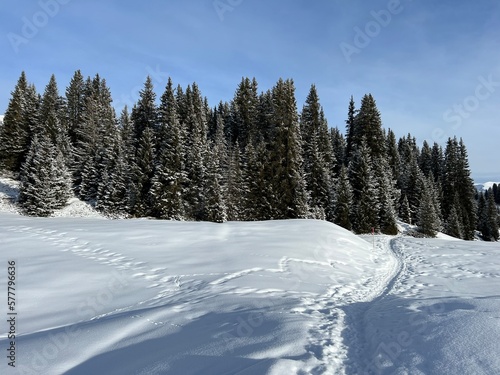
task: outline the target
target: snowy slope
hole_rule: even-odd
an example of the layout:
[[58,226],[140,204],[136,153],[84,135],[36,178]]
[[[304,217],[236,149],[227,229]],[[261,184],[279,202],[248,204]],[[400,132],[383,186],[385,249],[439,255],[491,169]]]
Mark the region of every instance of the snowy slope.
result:
[[[18,310],[17,371],[8,371],[5,359],[1,362],[0,373],[47,374],[261,374],[320,373],[324,370],[341,371],[347,360],[348,349],[341,334],[345,328],[343,306],[372,299],[393,276],[398,262],[383,245],[373,251],[371,244],[334,225],[318,221],[288,221],[214,224],[135,220],[116,220],[61,218],[36,219],[0,212],[0,235],[2,239],[2,264],[13,257],[18,265]],[[0,346],[6,348],[6,329],[3,323]],[[6,285],[6,272],[1,272],[0,285]]]
[[[400,271],[382,295],[364,307],[362,319],[364,369],[369,373],[380,374],[500,374],[499,344],[500,328],[500,243],[470,242],[442,239],[418,239],[401,237],[391,240],[391,246],[400,261]],[[359,307],[349,306],[350,314],[355,315]]]
[[[301,220],[266,222],[212,224],[142,220],[108,220],[98,217],[74,218],[31,218],[0,211],[1,264],[0,285],[6,286],[6,261],[13,259],[17,262],[17,337],[16,369],[9,368],[5,357],[0,363],[0,374],[369,374],[499,374],[498,339],[500,335],[500,243],[466,242],[443,236],[437,239],[420,239],[402,236],[357,236],[327,222]],[[0,348],[8,348],[6,318],[0,329]]]

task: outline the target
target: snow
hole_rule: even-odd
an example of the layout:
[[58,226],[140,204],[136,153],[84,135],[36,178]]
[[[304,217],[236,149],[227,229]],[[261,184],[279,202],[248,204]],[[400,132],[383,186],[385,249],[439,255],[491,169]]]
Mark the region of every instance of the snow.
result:
[[4,177],[0,176],[0,212],[9,212],[14,213],[19,211],[14,203],[17,200],[19,192],[19,182],[13,179],[8,177]]
[[493,188],[494,183],[495,184],[500,185],[500,182],[493,182],[489,181],[491,182],[479,183],[475,183],[474,185],[479,192],[483,191],[487,191],[488,189]]
[[[497,342],[500,332],[500,247],[499,243],[454,241],[449,238],[423,239],[404,236],[357,236],[333,224],[312,220],[299,220],[216,224],[146,220],[104,220],[100,216],[33,218],[0,211],[1,265],[14,258],[17,265],[17,308],[16,369],[9,368],[5,356],[0,363],[0,374],[412,374],[500,374]],[[0,348],[8,348],[5,322],[0,328]],[[0,285],[6,286],[6,268],[0,272]],[[72,201],[79,208],[66,213],[80,212],[82,202]],[[5,193],[8,183],[0,180]],[[411,227],[399,222],[402,229]]]
[[[237,373],[288,373],[289,365],[306,372],[322,366],[332,367],[331,360],[340,368],[347,348],[329,345],[331,339],[341,344],[342,319],[329,319],[341,315],[341,307],[346,301],[367,299],[391,277],[395,262],[385,249],[372,250],[370,244],[339,227],[324,222],[303,220],[267,222],[214,224],[141,220],[106,220],[91,218],[30,218],[2,212],[0,219],[3,263],[8,255],[15,258],[19,268],[19,309],[18,368],[21,373],[54,374],[58,373],[79,374],[100,373],[113,374],[142,373],[205,374]],[[0,345],[6,346],[5,332]],[[5,285],[4,272],[0,284]]]

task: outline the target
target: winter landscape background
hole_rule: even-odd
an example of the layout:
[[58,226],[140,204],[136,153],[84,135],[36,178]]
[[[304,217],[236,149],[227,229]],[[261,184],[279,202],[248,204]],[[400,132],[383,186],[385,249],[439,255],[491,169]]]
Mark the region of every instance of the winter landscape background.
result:
[[312,3],[295,0],[286,3],[226,0],[178,2],[95,1],[41,0],[12,2],[0,15],[2,57],[0,66],[0,284],[6,294],[0,327],[1,373],[10,374],[468,374],[500,374],[497,339],[499,333],[500,169],[495,155],[500,129],[498,125],[500,5],[494,0],[476,2],[379,0],[363,3],[323,0]]

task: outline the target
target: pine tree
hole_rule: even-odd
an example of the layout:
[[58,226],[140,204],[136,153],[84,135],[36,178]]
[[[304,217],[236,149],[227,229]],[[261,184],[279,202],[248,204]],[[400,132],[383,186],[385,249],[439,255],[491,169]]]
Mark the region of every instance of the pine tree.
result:
[[309,205],[313,213],[313,217],[320,219],[327,219],[333,222],[333,177],[334,155],[326,121],[324,117],[315,86],[312,85],[301,115],[300,123],[301,131],[303,135],[303,155],[305,175],[306,187],[309,193],[310,200]]
[[[82,145],[85,138],[84,133],[86,132],[84,114],[86,110],[86,96],[85,98],[86,87],[85,80],[79,69],[74,74],[68,87],[66,90],[66,103],[68,127],[68,134],[71,144],[73,153],[79,154],[79,152],[74,149]],[[71,164],[76,164],[73,160]]]
[[334,215],[334,223],[339,225],[348,230],[352,230],[352,226],[351,219],[352,213],[353,199],[352,188],[350,184],[346,167],[342,165],[340,172],[336,189],[336,195]]
[[403,198],[400,205],[399,214],[400,219],[404,222],[407,223],[411,224],[412,223],[411,216],[411,212],[408,200],[406,195],[403,195]]
[[433,168],[432,151],[428,143],[424,140],[420,155],[419,156],[418,162],[419,166],[425,177],[429,177],[432,172]]
[[453,206],[456,205],[455,210],[459,217],[459,221],[462,227],[463,240],[474,240],[474,232],[477,221],[476,215],[477,209],[475,205],[475,190],[472,178],[470,176],[467,153],[465,146],[461,140],[459,141],[455,138],[450,138],[447,143],[445,154],[445,164],[443,182],[443,218],[451,217],[450,213]]
[[483,239],[487,241],[498,241],[499,237],[499,233],[498,216],[496,205],[494,199],[494,194],[492,189],[490,187],[486,194],[480,194],[479,198],[478,207],[478,211],[479,229],[481,232]]
[[342,165],[347,166],[346,157],[346,142],[344,137],[338,128],[330,128],[330,136],[331,144],[334,156],[335,163],[333,167],[333,178],[339,177]]
[[212,145],[207,168],[207,188],[206,197],[207,203],[206,212],[206,220],[219,223],[227,221],[227,210],[226,203],[224,199],[225,194],[223,190],[223,179],[224,169],[227,169],[227,147],[224,136],[224,123],[221,116],[217,116],[217,126],[215,140]]
[[63,155],[66,164],[69,164],[69,158],[71,151],[71,147],[68,132],[66,118],[66,107],[64,99],[58,95],[59,94],[55,75],[52,75],[49,82],[46,87],[42,99],[40,109],[40,115],[39,119],[41,124],[55,146]]
[[370,151],[367,146],[363,138],[353,151],[349,166],[349,179],[353,189],[354,214],[352,219],[353,229],[356,233],[370,233],[373,227],[378,230],[377,226],[379,221],[378,215],[379,209],[376,182],[373,172],[372,162],[370,158]]
[[495,203],[498,205],[500,205],[500,190],[497,184],[495,182],[492,187],[494,198]]
[[396,188],[396,180],[393,178],[392,171],[387,160],[382,158],[375,161],[373,170],[376,183],[379,206],[378,219],[378,226],[383,234],[394,235],[398,234],[397,221],[396,205],[400,198],[400,192]]
[[435,142],[433,145],[431,152],[432,156],[431,166],[432,164],[432,173],[436,181],[438,181],[442,185],[444,177],[444,156],[443,151],[441,146]]
[[244,166],[239,145],[237,142],[233,147],[230,147],[228,158],[228,166],[225,179],[226,181],[225,198],[227,209],[227,217],[228,221],[239,221],[245,219],[245,213],[246,201],[248,193],[248,187],[244,179]]
[[254,139],[258,132],[258,127],[257,123],[258,117],[258,110],[259,100],[257,92],[258,92],[258,86],[254,77],[252,81],[248,78],[242,78],[242,79],[236,91],[233,101],[231,102],[230,119],[228,126],[230,143],[231,142],[233,146],[237,141],[243,149],[246,145],[246,144]]
[[65,164],[61,151],[56,148],[52,143],[47,133],[42,133],[39,135],[35,135],[33,139],[25,162],[22,167],[19,200],[20,205],[28,215],[39,216],[48,216],[56,209],[63,207],[71,195],[70,184],[71,183],[70,176]]
[[179,120],[178,106],[171,79],[169,78],[165,92],[162,96],[159,109],[158,152],[158,160],[152,184],[151,192],[153,197],[153,210],[156,216],[163,219],[180,220],[186,220],[186,211],[184,198],[184,184],[186,183],[187,173],[185,166],[185,130]]
[[451,236],[461,239],[463,238],[463,226],[461,222],[460,217],[457,211],[458,204],[452,206],[449,214],[446,220],[445,227],[445,233]]
[[304,177],[302,154],[302,141],[295,97],[295,88],[292,80],[285,80],[280,79],[273,89],[274,122],[275,132],[274,139],[271,145],[272,184],[275,195],[272,205],[276,208],[277,215],[276,219],[306,218],[308,212],[306,187]]
[[419,231],[428,236],[435,237],[441,226],[441,222],[438,215],[439,207],[435,199],[434,188],[431,178],[424,178],[422,181],[422,194],[418,211],[417,220],[417,224],[419,228]]
[[123,144],[119,133],[115,130],[112,146],[109,150],[109,154],[104,159],[104,164],[97,190],[96,203],[96,208],[110,216],[122,216],[127,210],[128,197],[127,186],[127,169],[123,152]]
[[355,107],[355,103],[352,95],[351,96],[348,109],[348,113],[346,123],[346,140],[345,161],[345,165],[347,165],[349,161],[354,148],[355,144],[359,143],[360,139],[358,135],[358,130],[356,126],[356,119],[357,111]]
[[204,220],[206,213],[206,193],[207,171],[207,163],[209,152],[207,124],[207,115],[201,94],[197,86],[194,82],[193,85],[187,87],[185,95],[186,115],[185,126],[187,131],[186,140],[186,168],[188,174],[185,186],[188,215],[191,219],[198,220]]
[[85,200],[94,202],[98,199],[99,185],[103,184],[104,173],[108,174],[107,178],[110,178],[110,171],[105,171],[108,166],[116,164],[115,160],[108,160],[117,157],[112,153],[116,151],[116,143],[118,142],[120,129],[117,125],[116,116],[112,104],[111,94],[105,80],[96,75],[94,79],[87,82],[88,86],[87,88],[85,110],[81,129],[84,129],[75,148],[74,167],[73,173],[76,190],[79,196]]
[[388,162],[390,169],[391,169],[393,178],[397,181],[399,181],[401,172],[401,161],[397,145],[396,137],[394,132],[390,128],[387,133],[386,141],[386,145]]
[[137,148],[135,163],[132,166],[131,179],[129,189],[129,208],[132,215],[139,217],[148,216],[152,214],[152,199],[150,192],[153,181],[152,181],[155,171],[155,144],[156,144],[154,131],[150,128],[146,128],[143,132]]
[[406,196],[409,205],[411,220],[414,224],[417,220],[418,208],[420,204],[420,199],[422,194],[421,189],[422,185],[420,182],[424,177],[418,165],[418,149],[415,140],[409,133],[408,136],[400,139],[398,145],[398,150],[401,162],[400,175],[397,186],[401,189],[401,196]]
[[277,208],[274,203],[276,194],[273,183],[273,167],[270,158],[270,153],[265,143],[262,141],[255,146],[250,142],[245,149],[245,154],[246,162],[243,166],[243,188],[248,190],[246,199],[244,199],[244,216],[245,220],[271,220],[278,217]]
[[360,108],[355,118],[355,132],[353,141],[353,145],[357,145],[362,137],[364,138],[370,153],[372,160],[379,158],[385,158],[386,156],[385,137],[383,133],[381,117],[375,101],[371,94],[367,94],[362,99]]
[[156,94],[154,93],[154,89],[151,77],[149,75],[144,83],[144,87],[139,94],[139,100],[132,112],[131,117],[134,127],[134,138],[136,146],[137,146],[142,136],[142,133],[147,129],[156,130],[158,115],[155,102],[156,100]]
[[9,170],[16,173],[20,172],[21,167],[29,151],[32,134],[32,127],[38,123],[38,111],[39,101],[34,86],[30,86],[27,81],[25,73],[23,71],[13,91],[7,108],[3,122],[3,126],[0,127],[0,165]]

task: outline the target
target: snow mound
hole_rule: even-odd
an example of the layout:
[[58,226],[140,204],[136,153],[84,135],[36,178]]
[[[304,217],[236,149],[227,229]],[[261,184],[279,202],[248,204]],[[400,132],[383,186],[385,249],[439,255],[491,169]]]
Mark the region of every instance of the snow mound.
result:
[[5,212],[18,213],[18,209],[15,203],[17,200],[19,193],[19,182],[7,177],[0,177],[0,211]]
[[92,205],[77,198],[73,198],[68,201],[66,206],[54,212],[50,217],[62,217],[85,218],[83,217],[92,218],[104,218]]

